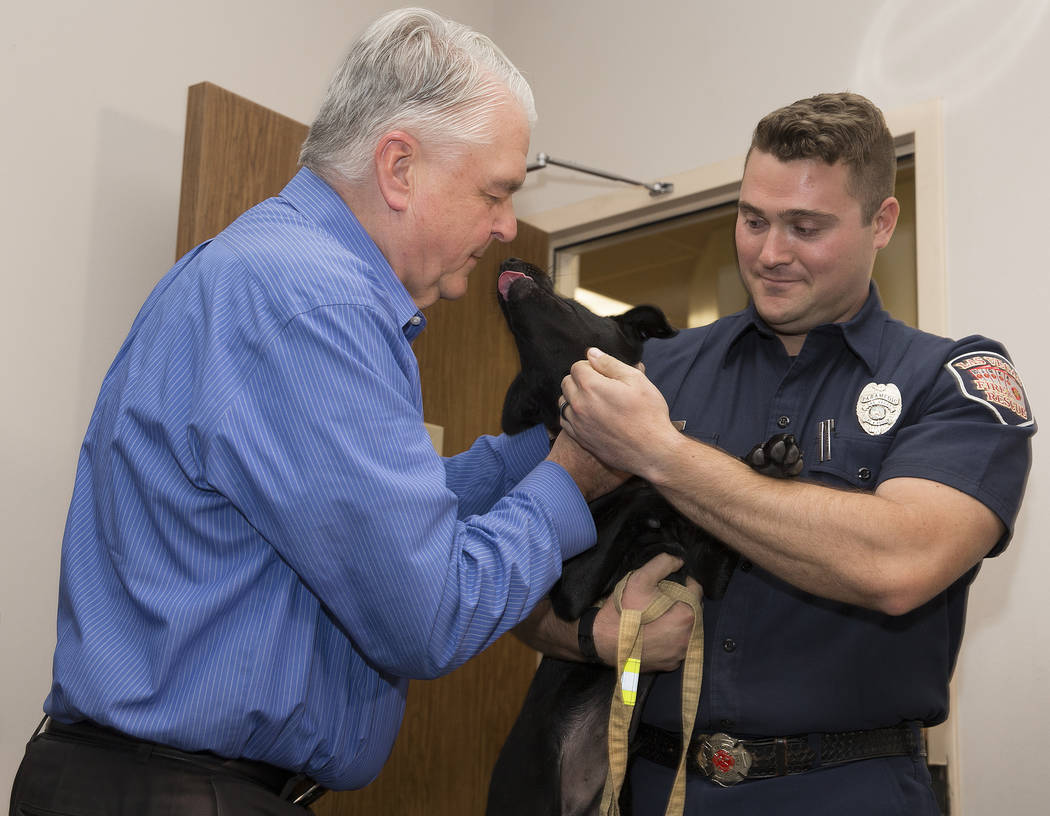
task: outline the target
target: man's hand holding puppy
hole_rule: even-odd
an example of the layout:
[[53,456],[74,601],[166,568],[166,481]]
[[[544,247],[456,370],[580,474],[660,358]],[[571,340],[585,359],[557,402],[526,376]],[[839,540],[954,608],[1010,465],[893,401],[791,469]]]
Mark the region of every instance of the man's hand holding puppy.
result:
[[[643,627],[642,672],[673,671],[684,660],[693,624],[693,612],[686,604],[676,603],[662,616]],[[550,611],[550,601],[541,602],[527,620],[518,626],[515,632],[522,640],[549,656],[571,660],[581,660],[581,655],[577,648],[577,622],[565,622]],[[622,598],[624,608],[645,609],[658,593],[658,583],[683,566],[681,559],[663,552],[636,570],[627,583]],[[608,665],[615,665],[620,616],[613,603],[609,602],[602,606],[594,620],[593,637],[598,656]],[[703,588],[690,576],[686,581],[686,587],[700,599]]]
[[681,441],[681,435],[671,422],[666,402],[660,392],[646,377],[641,369],[629,366],[595,348],[590,348],[587,359],[576,362],[562,383],[562,392],[570,407],[562,412],[562,426],[581,446],[597,455],[609,466],[648,478],[644,471],[653,460],[653,452],[675,446]]

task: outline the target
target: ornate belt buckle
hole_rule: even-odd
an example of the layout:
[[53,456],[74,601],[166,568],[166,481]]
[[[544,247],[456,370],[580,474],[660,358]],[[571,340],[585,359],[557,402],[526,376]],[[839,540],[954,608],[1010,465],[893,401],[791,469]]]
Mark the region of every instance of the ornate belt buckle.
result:
[[723,733],[717,733],[703,737],[698,748],[697,757],[700,768],[712,781],[724,787],[732,786],[746,778],[753,762],[753,757],[741,742]]

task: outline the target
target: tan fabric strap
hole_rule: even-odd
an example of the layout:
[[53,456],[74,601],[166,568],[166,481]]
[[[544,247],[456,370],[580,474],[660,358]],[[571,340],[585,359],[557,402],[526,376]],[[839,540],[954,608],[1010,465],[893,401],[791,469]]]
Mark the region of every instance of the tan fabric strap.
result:
[[[613,590],[611,597],[621,615],[617,651],[617,679],[611,702],[608,732],[608,770],[600,811],[601,816],[619,816],[619,798],[626,770],[630,726],[636,703],[643,644],[642,627],[662,615],[678,602],[687,603],[693,610],[694,620],[683,668],[682,721],[683,746],[689,744],[699,701],[703,661],[703,629],[701,605],[698,599],[682,585],[666,579],[657,585],[660,591],[645,610],[622,609],[622,594],[632,573],[624,576]],[[686,774],[685,751],[680,757],[672,792],[665,812],[666,816],[680,816],[684,809]]]

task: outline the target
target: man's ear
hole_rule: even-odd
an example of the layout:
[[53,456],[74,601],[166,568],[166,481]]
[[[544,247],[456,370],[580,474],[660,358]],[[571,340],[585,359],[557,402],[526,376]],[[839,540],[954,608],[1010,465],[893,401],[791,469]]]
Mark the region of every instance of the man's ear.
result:
[[879,251],[888,244],[894,232],[900,213],[900,206],[898,200],[891,196],[883,201],[873,220],[874,230],[874,248]]
[[390,209],[400,212],[405,210],[409,204],[413,172],[413,167],[419,156],[419,144],[411,135],[401,131],[393,131],[385,134],[378,143],[374,154],[377,180],[380,192]]

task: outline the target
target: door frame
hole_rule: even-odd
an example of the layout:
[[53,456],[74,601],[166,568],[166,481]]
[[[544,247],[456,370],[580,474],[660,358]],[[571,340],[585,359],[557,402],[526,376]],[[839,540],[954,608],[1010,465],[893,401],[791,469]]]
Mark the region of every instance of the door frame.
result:
[[[735,201],[738,196],[745,156],[741,155],[667,177],[674,186],[673,192],[657,197],[640,188],[625,189],[557,208],[525,216],[520,219],[550,235],[549,268],[553,268],[554,253],[568,246]],[[947,329],[944,214],[943,133],[940,100],[931,100],[888,113],[885,117],[900,154],[913,154],[915,158],[916,198],[916,274],[919,329],[944,335]]]
[[[551,242],[546,268],[553,269],[555,252],[585,241],[612,236],[623,231],[733,202],[737,200],[746,156],[741,155],[665,178],[673,184],[673,192],[655,198],[642,188],[625,189],[550,210],[524,216],[521,220],[547,233]],[[918,329],[947,336],[947,308],[943,124],[941,101],[934,98],[884,114],[899,155],[913,154],[915,165],[916,273]],[[961,766],[956,717],[955,680],[950,686],[950,713],[948,721],[927,731],[930,764],[948,766],[948,796],[961,790]],[[952,802],[953,813],[959,804]]]

